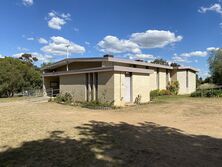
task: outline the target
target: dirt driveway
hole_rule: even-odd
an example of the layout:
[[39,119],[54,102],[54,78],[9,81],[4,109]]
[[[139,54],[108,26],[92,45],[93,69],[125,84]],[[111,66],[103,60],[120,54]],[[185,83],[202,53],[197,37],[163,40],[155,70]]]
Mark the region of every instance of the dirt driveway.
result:
[[124,109],[99,111],[44,102],[34,102],[26,99],[22,100],[6,100],[0,101],[0,166],[127,166],[186,166],[221,166],[222,162],[222,99],[195,99],[187,97],[173,97],[169,98],[162,98],[152,104],[130,107]]

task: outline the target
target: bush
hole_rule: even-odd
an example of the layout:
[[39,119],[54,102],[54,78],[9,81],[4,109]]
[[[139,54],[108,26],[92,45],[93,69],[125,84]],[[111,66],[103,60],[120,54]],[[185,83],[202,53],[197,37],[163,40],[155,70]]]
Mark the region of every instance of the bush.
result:
[[155,89],[157,90],[153,90],[150,92],[150,96],[151,100],[155,99],[156,97],[160,96],[159,91],[159,89]]
[[92,101],[88,102],[81,102],[81,106],[84,107],[92,109],[100,109],[113,108],[114,106],[113,107],[114,102],[113,101],[111,102],[103,102],[95,101]]
[[168,95],[172,95],[172,93],[168,90],[163,89],[159,91],[160,96]]
[[66,92],[65,94],[58,94],[55,98],[55,102],[60,103],[72,103],[73,102],[73,98],[71,94]]
[[196,91],[196,92],[191,93],[191,97],[202,97],[202,93],[200,91]]
[[172,95],[172,93],[168,90],[163,89],[161,90],[157,89],[155,90],[154,90],[150,92],[150,96],[151,100],[155,99],[156,97],[161,96]]
[[177,81],[170,81],[172,82],[168,82],[167,89],[168,90],[172,93],[170,94],[177,95],[179,91],[179,82]]
[[191,97],[222,97],[222,89],[207,89],[205,90],[198,90],[195,92],[191,93]]

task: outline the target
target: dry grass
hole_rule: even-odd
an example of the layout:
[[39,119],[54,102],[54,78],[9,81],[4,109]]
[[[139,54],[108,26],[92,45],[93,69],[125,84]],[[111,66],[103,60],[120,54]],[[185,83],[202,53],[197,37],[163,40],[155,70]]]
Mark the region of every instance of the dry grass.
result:
[[182,96],[180,97],[164,97],[160,98],[155,102],[150,104],[109,111],[98,111],[50,103],[34,103],[26,99],[0,100],[0,166],[171,166],[221,166],[222,162],[222,99],[192,98]]

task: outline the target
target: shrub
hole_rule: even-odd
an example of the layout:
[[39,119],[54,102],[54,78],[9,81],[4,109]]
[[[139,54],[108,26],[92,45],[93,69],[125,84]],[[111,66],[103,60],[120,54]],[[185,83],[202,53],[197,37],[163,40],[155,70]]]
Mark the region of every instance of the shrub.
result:
[[73,102],[73,98],[71,94],[66,92],[65,94],[58,94],[55,98],[55,102],[60,103],[72,103]]
[[150,92],[150,96],[151,100],[152,100],[159,96],[172,95],[172,93],[168,90],[163,89],[161,90],[158,89],[154,90]]
[[206,89],[204,90],[198,90],[195,92],[191,93],[191,97],[222,97],[222,89]]
[[157,90],[153,90],[150,92],[150,96],[151,100],[155,99],[156,97],[160,96],[159,91],[159,89],[155,89]]
[[177,81],[170,81],[172,82],[168,82],[167,89],[168,90],[172,93],[170,94],[177,95],[179,91],[179,82]]
[[91,101],[89,102],[81,102],[81,106],[84,107],[92,109],[100,109],[109,108],[113,108],[114,106],[113,107],[114,101],[110,102],[103,102],[95,101]]
[[161,96],[168,95],[172,95],[172,93],[168,90],[163,89],[159,91],[159,95]]

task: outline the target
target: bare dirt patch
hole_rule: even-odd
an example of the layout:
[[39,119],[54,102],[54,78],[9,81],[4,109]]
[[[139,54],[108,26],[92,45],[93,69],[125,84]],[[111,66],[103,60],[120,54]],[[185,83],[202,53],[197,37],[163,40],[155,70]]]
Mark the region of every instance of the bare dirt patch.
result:
[[36,103],[26,99],[0,102],[0,166],[127,166],[221,166],[222,162],[222,99],[205,99],[182,97],[162,98],[153,103],[145,105],[131,107],[115,110],[91,110],[78,107],[74,107],[52,103],[42,102]]

